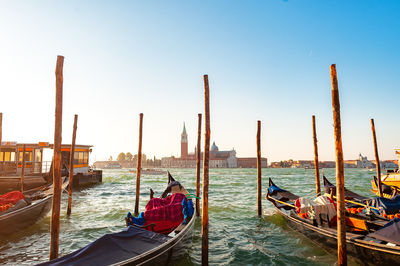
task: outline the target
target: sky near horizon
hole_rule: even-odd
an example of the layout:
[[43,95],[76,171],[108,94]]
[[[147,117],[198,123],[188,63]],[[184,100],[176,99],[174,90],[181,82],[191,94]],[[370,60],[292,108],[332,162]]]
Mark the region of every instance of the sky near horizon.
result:
[[333,124],[329,65],[335,63],[337,67],[341,108],[344,159],[356,159],[360,152],[370,159],[374,158],[370,119],[374,117],[381,160],[395,159],[394,148],[400,148],[399,98],[400,54],[400,1],[224,1],[0,1],[0,110],[3,114],[3,141],[32,142],[45,141],[54,142],[55,67],[57,55],[64,55],[63,143],[71,143],[73,115],[78,113],[77,143],[94,145],[91,160],[107,160],[111,154],[114,158],[121,152],[137,153],[139,112],[144,112],[143,151],[147,156],[180,156],[180,135],[185,121],[189,143],[189,151],[193,152],[197,136],[197,113],[203,113],[203,74],[209,74],[210,90],[211,142],[215,141],[221,150],[235,149],[238,157],[256,156],[256,120],[262,120],[262,156],[272,161],[291,159],[313,159],[313,149],[311,116],[316,115],[320,160],[334,160]]

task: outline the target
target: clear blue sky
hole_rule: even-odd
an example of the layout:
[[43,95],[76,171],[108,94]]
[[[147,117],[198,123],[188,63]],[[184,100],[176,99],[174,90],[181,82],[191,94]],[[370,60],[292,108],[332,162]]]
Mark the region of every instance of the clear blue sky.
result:
[[256,120],[262,120],[262,155],[273,161],[287,159],[313,159],[311,116],[316,114],[320,159],[334,160],[334,152],[329,64],[337,63],[342,112],[343,146],[345,159],[355,159],[360,152],[372,159],[373,153],[370,118],[375,118],[380,155],[382,159],[395,159],[393,148],[400,148],[399,100],[400,54],[400,3],[396,1],[271,1],[4,1],[0,1],[0,111],[4,113],[3,126],[3,139],[21,142],[53,141],[54,123],[55,64],[57,55],[64,55],[64,108],[63,143],[70,143],[74,113],[79,115],[77,143],[95,145],[92,158],[99,160],[118,155],[119,151],[137,153],[138,113],[144,112],[144,129],[143,152],[151,156],[177,156],[180,152],[180,134],[185,121],[189,137],[189,150],[194,150],[197,128],[197,113],[203,112],[203,74],[209,74],[211,94],[211,137],[222,150],[235,148],[239,156],[256,156]]

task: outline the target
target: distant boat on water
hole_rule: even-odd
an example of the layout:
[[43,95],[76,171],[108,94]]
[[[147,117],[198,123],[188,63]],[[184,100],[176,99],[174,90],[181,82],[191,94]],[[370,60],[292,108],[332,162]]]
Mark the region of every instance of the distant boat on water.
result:
[[104,167],[104,169],[120,169],[122,168],[120,164],[118,163],[108,163],[110,164],[106,164]]
[[[167,171],[159,169],[155,169],[151,168],[143,169],[142,167],[141,172],[143,174],[156,175],[160,175],[167,174]],[[136,173],[137,171],[136,169],[132,169],[128,171],[131,173]]]

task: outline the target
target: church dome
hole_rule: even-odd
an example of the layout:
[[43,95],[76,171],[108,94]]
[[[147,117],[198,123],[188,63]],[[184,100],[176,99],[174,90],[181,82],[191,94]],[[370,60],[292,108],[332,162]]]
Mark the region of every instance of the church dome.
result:
[[218,145],[217,147],[214,141],[213,144],[211,148],[211,151],[218,151],[219,150],[218,147]]

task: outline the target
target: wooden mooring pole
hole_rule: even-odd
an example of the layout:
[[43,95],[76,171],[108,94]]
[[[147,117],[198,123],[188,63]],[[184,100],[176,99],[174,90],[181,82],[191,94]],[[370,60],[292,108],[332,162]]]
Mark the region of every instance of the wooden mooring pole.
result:
[[375,157],[377,174],[377,179],[378,185],[377,183],[378,189],[379,197],[382,197],[383,195],[381,179],[381,173],[379,156],[375,130],[374,119],[371,119],[371,126],[373,138],[374,146]]
[[333,119],[334,125],[335,152],[336,156],[336,186],[337,208],[337,225],[338,261],[338,265],[347,265],[346,235],[345,220],[345,209],[344,186],[344,170],[343,153],[342,146],[341,129],[340,106],[338,86],[337,78],[336,65],[332,64],[330,67],[332,94]]
[[3,113],[0,112],[0,145],[1,147],[2,137],[2,125]]
[[200,180],[201,156],[201,131],[202,119],[202,115],[200,112],[198,115],[198,136],[197,140],[196,159],[196,216],[200,216],[200,202],[199,198],[200,194]]
[[67,215],[69,215],[71,214],[72,202],[72,188],[73,184],[74,168],[74,158],[75,146],[76,138],[77,124],[78,116],[76,113],[74,116],[73,132],[72,137],[72,141],[70,155],[69,177],[69,188],[68,195],[69,193],[68,200]]
[[314,149],[314,163],[315,169],[316,187],[316,194],[320,194],[321,190],[320,185],[320,176],[319,169],[318,150],[317,139],[316,128],[315,115],[313,115],[312,118],[313,135]]
[[[0,113],[0,152],[2,148],[2,123],[3,113]],[[3,158],[0,158],[3,160],[2,173],[2,174],[5,173],[4,155],[3,153]]]
[[24,187],[24,183],[25,167],[25,156],[26,146],[27,145],[23,144],[22,153],[21,172],[21,176],[20,180],[21,184],[21,192],[23,193],[25,189]]
[[203,176],[202,211],[202,265],[208,265],[208,250],[209,252],[208,243],[209,224],[208,209],[208,199],[209,177],[209,161],[210,139],[210,133],[211,135],[210,126],[210,119],[209,96],[209,91],[208,74],[203,76],[204,81],[205,113],[205,137],[203,157]]
[[55,116],[54,146],[53,165],[53,195],[52,208],[51,227],[50,231],[51,235],[50,246],[50,260],[54,259],[58,257],[59,241],[59,230],[60,212],[61,190],[61,161],[62,157],[61,153],[62,133],[62,113],[63,91],[63,70],[64,56],[58,56],[55,74],[56,76],[56,93]]
[[257,150],[257,212],[258,216],[262,216],[262,194],[261,196],[262,190],[262,181],[261,177],[262,173],[261,156],[261,122],[259,119],[257,122],[257,134],[256,138]]
[[140,113],[139,116],[140,120],[139,129],[139,145],[138,149],[137,166],[137,170],[136,189],[136,194],[135,209],[134,213],[136,217],[139,213],[139,209],[140,191],[140,180],[141,170],[142,150],[142,137],[143,117],[143,113]]

